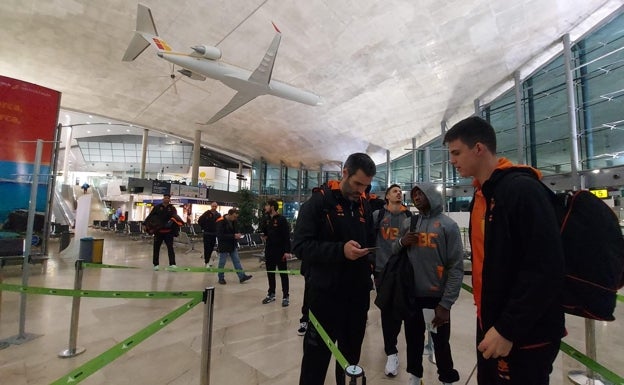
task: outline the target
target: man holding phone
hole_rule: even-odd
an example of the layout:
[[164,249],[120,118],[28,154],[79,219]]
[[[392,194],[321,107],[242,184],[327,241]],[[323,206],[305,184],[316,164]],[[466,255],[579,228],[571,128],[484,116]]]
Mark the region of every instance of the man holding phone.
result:
[[[314,191],[309,199],[302,205],[295,227],[293,251],[306,267],[306,298],[309,302],[309,309],[341,351],[349,364],[358,364],[360,357],[361,347],[365,332],[372,285],[370,251],[366,248],[374,246],[374,228],[371,209],[364,191],[371,183],[377,169],[372,159],[364,153],[350,154],[345,163],[340,181],[332,180]],[[323,385],[332,354],[314,325],[309,325],[303,341],[303,355],[299,385]],[[336,364],[336,385],[344,385],[346,381],[343,368]]]

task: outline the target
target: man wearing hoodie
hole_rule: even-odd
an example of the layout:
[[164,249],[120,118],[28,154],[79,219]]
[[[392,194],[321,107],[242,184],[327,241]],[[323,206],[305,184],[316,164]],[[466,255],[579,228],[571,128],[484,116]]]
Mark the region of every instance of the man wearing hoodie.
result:
[[[379,279],[389,258],[392,254],[392,246],[399,236],[399,229],[405,218],[411,217],[411,213],[407,207],[403,204],[403,193],[401,187],[396,184],[392,184],[387,189],[385,193],[385,205],[380,209],[373,211],[373,221],[377,235],[375,255],[375,268],[374,275],[376,288],[379,290]],[[397,375],[399,364],[397,345],[397,338],[401,328],[402,320],[394,317],[391,311],[387,311],[381,310],[381,323],[384,342],[384,351],[387,356],[387,360],[384,372],[386,375],[392,377]]]
[[496,157],[496,132],[487,121],[478,117],[470,117],[457,123],[445,134],[444,141],[450,151],[450,161],[462,177],[472,176],[475,192],[471,203],[470,238],[472,249],[472,265],[473,293],[477,309],[477,376],[479,384],[548,384],[553,362],[557,356],[561,339],[565,332],[563,311],[560,304],[564,274],[564,259],[558,224],[548,191],[540,182],[541,172],[527,166],[513,165],[508,159]]
[[[394,243],[393,250],[396,255],[405,246],[414,274],[414,299],[416,308],[404,322],[407,351],[407,372],[410,373],[409,385],[420,385],[423,374],[422,359],[426,326],[423,309],[433,309],[434,315],[430,325],[436,330],[431,334],[434,344],[438,378],[444,385],[459,381],[459,374],[454,368],[449,341],[450,337],[450,309],[458,298],[463,278],[463,248],[458,224],[443,213],[442,195],[433,184],[422,182],[411,189],[411,198],[419,213],[415,218],[405,219],[400,228],[401,237]],[[416,225],[411,228],[412,220]]]

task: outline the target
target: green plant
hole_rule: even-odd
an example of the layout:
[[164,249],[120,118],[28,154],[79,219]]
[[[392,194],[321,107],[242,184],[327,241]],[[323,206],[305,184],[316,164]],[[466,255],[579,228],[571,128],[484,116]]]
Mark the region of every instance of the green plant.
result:
[[247,233],[253,232],[253,226],[259,224],[259,219],[257,215],[257,197],[254,193],[247,189],[242,189],[238,191],[239,197],[239,216],[238,220],[240,232]]

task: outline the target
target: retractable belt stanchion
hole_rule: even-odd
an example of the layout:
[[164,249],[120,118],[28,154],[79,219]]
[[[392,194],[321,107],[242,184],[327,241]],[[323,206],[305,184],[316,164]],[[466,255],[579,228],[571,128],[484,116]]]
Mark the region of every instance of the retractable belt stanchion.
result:
[[350,378],[349,385],[357,385],[358,378],[361,378],[361,384],[366,385],[366,379],[364,371],[360,366],[353,364],[349,364],[349,363],[319,322],[311,310],[308,311],[309,321],[316,330],[338,363],[343,369],[346,375]]
[[203,301],[205,304],[205,310],[203,319],[203,323],[201,360],[200,371],[201,369],[200,378],[200,385],[209,385],[210,381],[210,364],[211,356],[212,334],[213,319],[214,297],[214,287],[207,287],[203,294]]
[[[591,368],[587,367],[587,371],[571,371],[568,373],[568,377],[573,383],[581,385],[601,385],[605,384],[594,372]],[[595,320],[586,318],[585,321],[585,336],[586,356],[597,363],[595,332]]]
[[361,382],[362,385],[366,385],[366,378],[363,370],[360,366],[356,365],[350,365],[345,368],[345,373],[350,377],[349,384],[350,385],[356,385],[357,383],[357,379],[360,378],[362,379]]
[[[58,357],[65,358],[73,357],[82,353],[86,350],[84,347],[77,347],[77,338],[80,307],[81,297],[77,295],[73,296],[69,338],[69,348],[59,352]],[[76,272],[75,275],[74,290],[80,291],[82,287],[82,279],[84,270],[83,265],[84,260],[78,259],[75,263],[75,268]]]

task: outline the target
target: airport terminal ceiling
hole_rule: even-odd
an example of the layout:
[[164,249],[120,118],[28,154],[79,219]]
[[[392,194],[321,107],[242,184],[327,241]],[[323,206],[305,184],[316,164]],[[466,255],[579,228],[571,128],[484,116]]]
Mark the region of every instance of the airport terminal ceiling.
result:
[[[233,98],[235,91],[215,79],[194,80],[177,71],[182,69],[159,58],[150,47],[132,62],[121,62],[136,27],[137,2],[124,0],[82,1],[0,1],[0,23],[4,35],[0,42],[0,74],[62,91],[62,109],[87,113],[165,133],[192,142],[197,130],[202,133],[202,145],[247,163],[262,157],[270,163],[312,168],[343,161],[350,152],[367,152],[379,163],[385,162],[387,149],[393,159],[409,151],[414,137],[418,146],[439,135],[442,120],[450,125],[474,112],[474,99],[486,103],[513,85],[513,72],[520,70],[521,79],[562,51],[561,36],[569,31],[572,42],[623,5],[622,0],[432,1],[336,1],[315,0],[282,2],[264,0],[180,1],[141,1],[150,8],[159,35],[175,51],[190,53],[193,45],[217,46],[222,52],[221,61],[253,72],[259,65],[276,33],[271,22],[279,28],[282,37],[271,78],[321,95],[324,104],[312,106],[267,95],[260,96],[212,124],[204,125]],[[85,126],[75,127],[74,138],[86,133]]]

